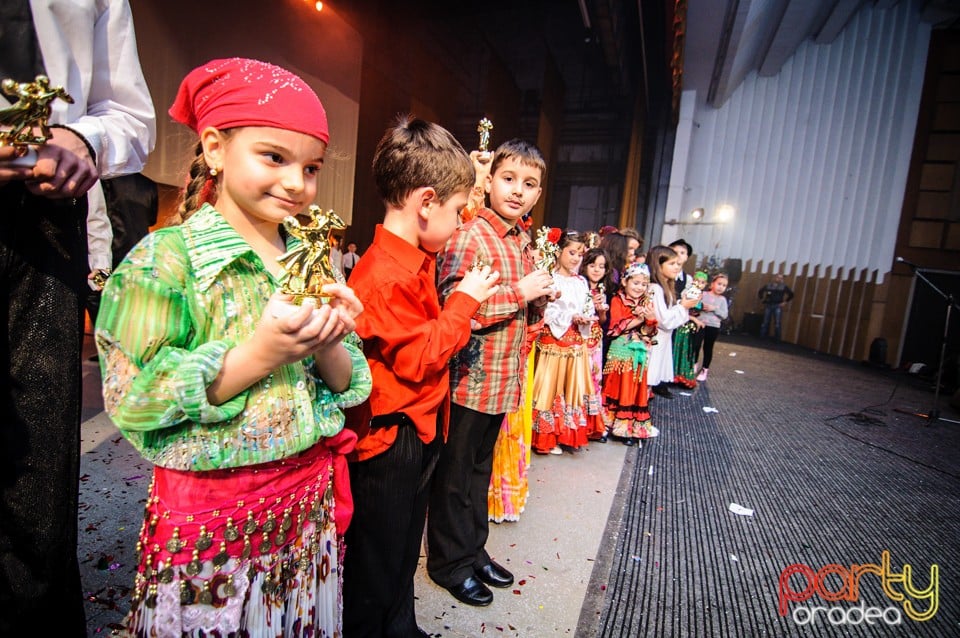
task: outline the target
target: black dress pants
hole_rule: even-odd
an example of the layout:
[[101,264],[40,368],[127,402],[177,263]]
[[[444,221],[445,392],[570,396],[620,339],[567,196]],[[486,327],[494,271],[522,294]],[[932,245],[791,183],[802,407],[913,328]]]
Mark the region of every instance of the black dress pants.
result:
[[81,390],[80,354],[83,330],[82,302],[87,286],[86,200],[52,200],[31,195],[19,182],[0,186],[0,289],[5,300],[3,313],[7,336],[0,347],[5,376],[0,408],[0,636],[45,634],[61,636],[84,636],[86,632],[77,554],[77,529]]
[[369,459],[348,464],[355,509],[352,521],[347,531],[343,570],[344,634],[346,638],[378,637],[405,638],[418,636],[414,597],[414,578],[418,563],[432,478],[443,443],[441,434],[428,445],[421,441],[413,425],[399,426],[395,443],[381,454]]
[[485,414],[453,403],[447,443],[441,453],[431,493],[428,517],[427,567],[430,577],[440,586],[449,587],[459,584],[474,573],[474,569],[486,566],[491,561],[485,549],[489,529],[488,506],[488,493],[495,444],[504,419],[504,414]]

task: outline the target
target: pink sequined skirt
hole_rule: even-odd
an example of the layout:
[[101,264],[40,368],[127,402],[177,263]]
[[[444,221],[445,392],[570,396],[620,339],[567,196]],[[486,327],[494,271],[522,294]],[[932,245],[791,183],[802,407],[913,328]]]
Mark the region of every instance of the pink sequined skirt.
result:
[[345,456],[355,441],[355,435],[347,430],[294,457],[256,466],[196,473],[155,467],[138,546],[140,557],[130,612],[126,620],[128,635],[153,637],[208,636],[339,636],[341,632],[341,585],[342,535],[353,511]]

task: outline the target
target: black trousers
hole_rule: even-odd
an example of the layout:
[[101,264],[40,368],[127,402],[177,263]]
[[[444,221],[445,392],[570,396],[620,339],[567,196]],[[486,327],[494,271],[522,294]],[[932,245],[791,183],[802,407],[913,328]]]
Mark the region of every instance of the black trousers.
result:
[[429,444],[423,444],[412,425],[399,426],[396,441],[387,451],[369,460],[349,463],[351,486],[355,504],[353,519],[346,533],[346,548],[343,567],[344,636],[406,638],[418,636],[414,599],[414,582],[423,534],[431,483],[443,443],[440,434]]
[[696,363],[699,357],[701,349],[704,343],[706,325],[704,328],[700,328],[691,334],[690,345],[690,357],[693,365]]
[[0,186],[0,289],[4,298],[4,322],[7,328],[0,352],[6,376],[0,407],[0,635],[32,635],[40,622],[47,634],[84,637],[86,632],[77,554],[77,530],[81,389],[80,355],[83,330],[82,302],[87,286],[86,200],[51,200],[30,195],[18,182]]
[[702,331],[704,335],[703,346],[703,357],[702,368],[709,368],[713,357],[714,345],[720,333],[720,328],[717,327],[705,326]]
[[493,451],[505,414],[489,415],[453,403],[448,439],[441,453],[431,493],[427,526],[427,564],[429,576],[442,587],[455,586],[473,574],[474,569],[483,567],[491,561],[484,547],[488,537],[489,527],[487,496],[492,468]]

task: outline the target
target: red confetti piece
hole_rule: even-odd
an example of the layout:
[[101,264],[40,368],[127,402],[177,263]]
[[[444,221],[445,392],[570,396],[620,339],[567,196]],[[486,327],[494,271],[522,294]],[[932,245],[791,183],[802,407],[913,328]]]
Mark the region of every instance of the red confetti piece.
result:
[[526,580],[525,579],[521,579],[518,583],[518,585],[523,586],[526,584]]
[[516,595],[521,595],[521,590],[517,589],[515,589],[511,591]]

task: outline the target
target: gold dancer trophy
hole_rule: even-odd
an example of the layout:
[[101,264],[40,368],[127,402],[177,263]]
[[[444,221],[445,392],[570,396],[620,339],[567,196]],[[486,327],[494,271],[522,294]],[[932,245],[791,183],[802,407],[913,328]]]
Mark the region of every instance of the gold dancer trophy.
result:
[[73,104],[73,99],[62,86],[51,87],[49,78],[44,75],[37,75],[34,82],[20,83],[12,79],[4,79],[0,85],[4,94],[16,98],[16,102],[8,107],[0,109],[0,145],[14,146],[17,150],[17,157],[4,163],[14,166],[31,167],[37,162],[37,151],[31,147],[44,145],[52,135],[48,122],[52,111],[51,102],[58,98]]
[[485,191],[484,186],[492,160],[492,154],[489,150],[490,132],[493,128],[492,122],[488,118],[483,118],[478,122],[479,143],[477,153],[471,153],[476,171],[475,183],[468,197],[468,201],[461,213],[460,218],[462,223],[469,221],[485,206]]
[[481,153],[485,153],[489,152],[490,131],[494,128],[492,123],[488,118],[484,118],[479,121],[477,131],[479,134],[479,142],[478,149]]
[[332,210],[323,212],[319,206],[313,205],[307,210],[312,222],[304,226],[293,216],[284,217],[283,223],[286,230],[291,236],[301,240],[301,244],[277,258],[283,270],[279,280],[282,293],[293,295],[293,304],[300,305],[305,299],[313,299],[315,304],[332,297],[321,292],[322,286],[339,281],[330,260],[331,236],[335,230],[342,230],[346,228],[344,221]]

